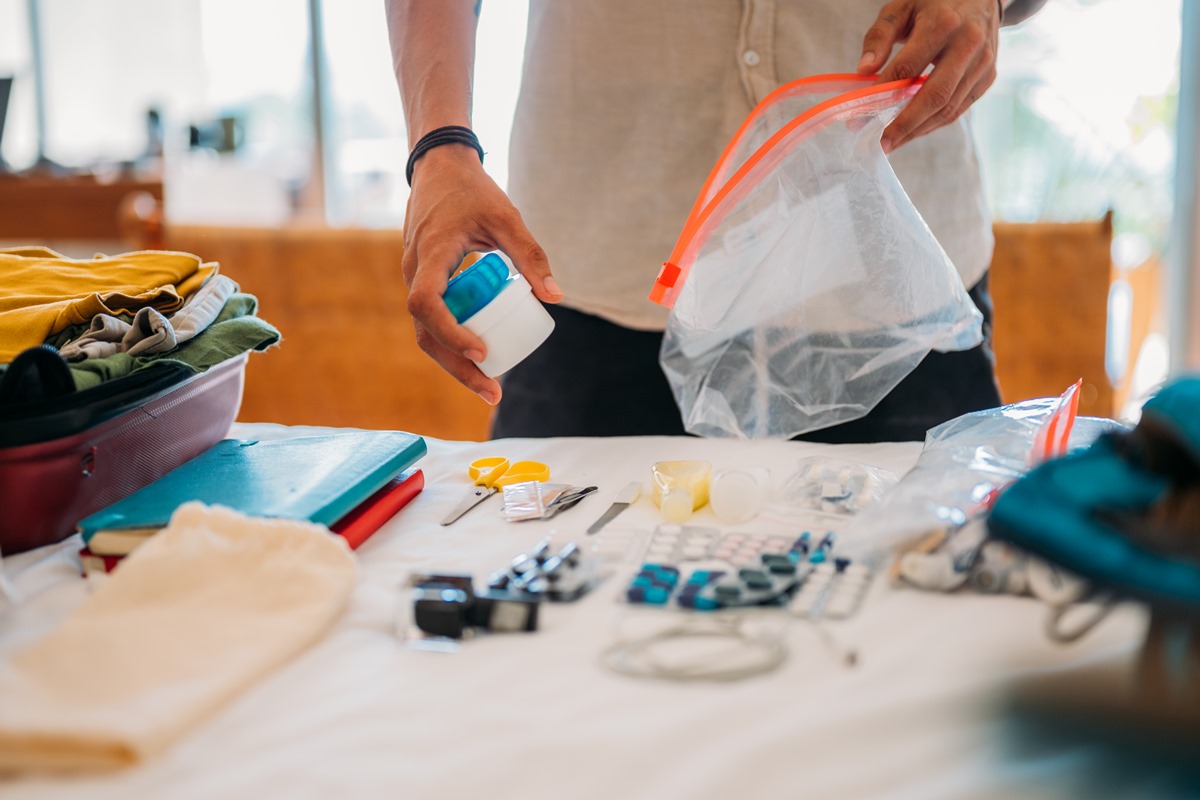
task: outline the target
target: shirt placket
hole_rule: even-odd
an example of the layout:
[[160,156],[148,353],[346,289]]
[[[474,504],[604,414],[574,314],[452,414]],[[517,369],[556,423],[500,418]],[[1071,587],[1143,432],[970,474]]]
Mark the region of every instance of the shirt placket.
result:
[[779,84],[775,66],[776,62],[774,50],[775,36],[776,0],[743,0],[743,13],[739,32],[737,62],[743,87],[752,105],[757,104]]

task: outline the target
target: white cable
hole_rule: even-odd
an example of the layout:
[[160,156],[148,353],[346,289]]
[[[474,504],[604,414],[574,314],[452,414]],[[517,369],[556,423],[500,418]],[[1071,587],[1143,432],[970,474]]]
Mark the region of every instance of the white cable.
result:
[[[1060,644],[1068,644],[1076,641],[1092,630],[1109,615],[1116,605],[1116,599],[1109,593],[1093,593],[1085,596],[1076,601],[1050,606],[1050,613],[1046,621],[1045,628],[1048,638]],[[1064,627],[1067,621],[1067,615],[1076,610],[1072,627]]]
[[859,659],[858,649],[852,646],[846,645],[837,640],[827,625],[821,623],[820,619],[810,619],[811,624],[823,642],[834,656],[844,667],[851,668],[857,666]]
[[[742,623],[749,617],[742,615],[706,615],[690,615],[681,623],[645,636],[618,640],[601,652],[600,660],[606,667],[618,673],[635,677],[653,678],[683,682],[701,681],[716,682],[731,682],[768,673],[776,669],[786,661],[787,651],[781,637],[755,635],[747,631]],[[730,658],[724,660],[710,656],[688,663],[669,663],[659,649],[663,644],[705,638],[723,638],[739,646],[729,652]],[[760,659],[744,664],[747,649],[760,651]]]

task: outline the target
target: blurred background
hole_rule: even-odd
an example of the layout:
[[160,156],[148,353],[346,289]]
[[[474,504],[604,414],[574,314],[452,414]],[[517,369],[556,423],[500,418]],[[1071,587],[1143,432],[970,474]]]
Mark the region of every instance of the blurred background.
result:
[[[407,146],[381,2],[309,0],[0,0],[0,240],[8,244],[45,244],[73,256],[145,246],[187,250],[214,261],[261,300],[260,314],[284,331],[284,345],[251,363],[242,420],[409,428],[448,438],[481,438],[486,432],[488,407],[439,372],[413,345],[399,270],[406,186],[403,174]],[[1200,367],[1200,339],[1190,320],[1197,315],[1196,168],[1198,4],[1172,0],[1052,0],[1030,22],[1002,33],[998,82],[972,113],[998,233],[993,273],[998,367],[1006,401],[1059,392],[1082,375],[1085,413],[1134,418],[1142,398],[1172,370]],[[476,65],[475,126],[488,151],[486,169],[505,186],[509,130],[518,89],[525,33],[525,1],[483,4]],[[363,334],[388,346],[363,348]],[[331,343],[331,329],[348,334]]]

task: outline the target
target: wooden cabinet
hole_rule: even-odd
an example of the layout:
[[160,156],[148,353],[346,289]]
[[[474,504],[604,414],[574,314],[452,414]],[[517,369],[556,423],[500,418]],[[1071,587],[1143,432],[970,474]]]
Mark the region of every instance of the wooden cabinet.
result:
[[162,184],[158,181],[122,180],[103,182],[87,176],[69,177],[0,175],[0,239],[32,244],[46,244],[58,241],[119,242],[123,237],[122,225],[124,204],[134,195],[146,193],[161,203],[163,196]]

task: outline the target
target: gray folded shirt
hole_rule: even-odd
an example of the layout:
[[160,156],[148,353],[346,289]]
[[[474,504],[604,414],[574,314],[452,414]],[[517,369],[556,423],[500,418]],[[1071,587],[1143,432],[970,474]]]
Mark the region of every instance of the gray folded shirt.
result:
[[215,275],[185,302],[184,306],[168,317],[153,308],[146,307],[138,310],[130,323],[112,315],[100,314],[93,317],[89,329],[81,336],[62,346],[60,353],[66,361],[76,362],[91,358],[102,358],[118,353],[127,353],[131,355],[147,355],[167,352],[198,334],[210,325],[231,295],[238,291],[238,285],[227,276]]

